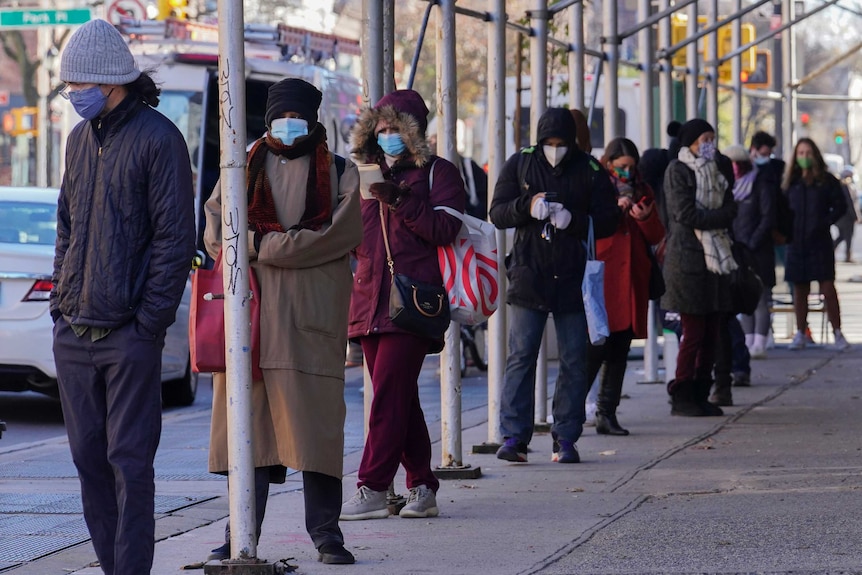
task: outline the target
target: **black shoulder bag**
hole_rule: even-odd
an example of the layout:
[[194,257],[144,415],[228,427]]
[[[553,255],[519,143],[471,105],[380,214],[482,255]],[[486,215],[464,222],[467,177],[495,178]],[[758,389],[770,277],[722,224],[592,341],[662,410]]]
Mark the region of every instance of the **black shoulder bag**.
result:
[[389,308],[390,318],[393,324],[413,334],[437,340],[442,339],[450,324],[450,312],[447,294],[444,286],[431,284],[414,280],[403,274],[396,274],[389,244],[382,202],[379,210],[388,266],[391,277]]

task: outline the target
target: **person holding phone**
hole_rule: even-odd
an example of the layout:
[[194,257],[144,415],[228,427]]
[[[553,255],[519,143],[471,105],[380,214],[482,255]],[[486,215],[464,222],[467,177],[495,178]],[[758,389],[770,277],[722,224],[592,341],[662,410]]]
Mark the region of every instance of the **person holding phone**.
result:
[[620,211],[616,232],[612,236],[596,241],[597,259],[605,262],[605,297],[610,333],[605,343],[600,346],[589,344],[587,359],[588,381],[593,381],[602,370],[596,412],[596,430],[598,434],[626,436],[630,433],[618,423],[616,411],[620,401],[629,350],[633,339],[646,337],[648,317],[649,285],[652,264],[648,251],[664,237],[665,231],[655,208],[653,191],[640,176],[637,168],[640,158],[635,144],[626,138],[616,138],[607,144],[601,163],[608,171],[617,192],[617,201]]

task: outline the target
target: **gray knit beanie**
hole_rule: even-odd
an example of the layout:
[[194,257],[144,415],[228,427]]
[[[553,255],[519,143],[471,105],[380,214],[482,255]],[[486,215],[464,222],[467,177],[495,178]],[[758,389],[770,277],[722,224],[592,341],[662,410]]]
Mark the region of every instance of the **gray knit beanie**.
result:
[[64,82],[118,85],[125,85],[137,79],[141,73],[136,64],[128,46],[117,29],[106,20],[95,19],[86,23],[72,34],[61,56],[60,80]]

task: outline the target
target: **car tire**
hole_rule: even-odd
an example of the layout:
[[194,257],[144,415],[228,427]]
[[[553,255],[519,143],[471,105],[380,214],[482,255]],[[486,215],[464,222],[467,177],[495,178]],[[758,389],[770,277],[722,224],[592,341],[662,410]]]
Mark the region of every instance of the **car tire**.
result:
[[191,365],[189,360],[183,377],[176,379],[167,381],[162,384],[162,397],[163,405],[167,407],[183,407],[193,404],[196,396],[198,381],[198,374],[191,371]]

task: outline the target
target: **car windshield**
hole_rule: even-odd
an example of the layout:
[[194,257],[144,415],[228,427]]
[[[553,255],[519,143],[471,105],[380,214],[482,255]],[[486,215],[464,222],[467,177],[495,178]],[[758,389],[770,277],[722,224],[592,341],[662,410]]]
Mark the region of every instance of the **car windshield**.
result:
[[193,170],[197,170],[196,154],[200,138],[201,111],[202,107],[200,101],[201,97],[200,93],[177,91],[166,91],[161,92],[160,103],[157,109],[166,116],[178,127],[186,141],[189,151]]
[[56,216],[56,205],[36,202],[0,201],[0,243],[47,245],[54,245],[57,227]]

